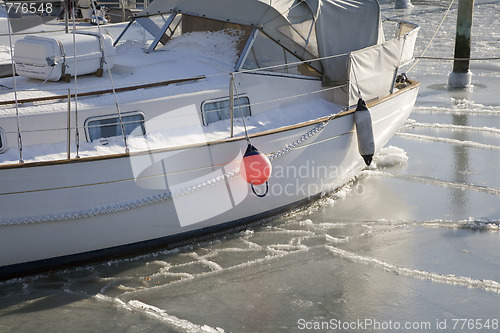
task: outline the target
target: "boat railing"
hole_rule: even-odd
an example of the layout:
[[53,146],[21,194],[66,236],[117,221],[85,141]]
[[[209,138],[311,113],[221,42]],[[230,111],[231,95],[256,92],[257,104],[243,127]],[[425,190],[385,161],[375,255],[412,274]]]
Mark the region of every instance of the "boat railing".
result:
[[[199,76],[187,78],[170,80],[157,82],[153,82],[134,85],[115,88],[114,92],[122,92],[133,91],[143,89],[163,86],[197,80],[203,79],[207,76]],[[38,97],[17,99],[18,100],[10,100],[0,101],[0,105],[11,105],[17,103],[21,104],[26,103],[31,103],[51,101],[62,100],[67,98],[67,94],[54,94],[54,95]],[[96,96],[106,94],[113,93],[113,90],[114,89],[104,89],[100,90],[94,90],[86,92],[79,92],[78,97]],[[70,94],[70,98],[74,98],[76,94]],[[33,90],[29,90],[29,92],[33,92]]]
[[[72,160],[82,157],[101,156],[105,155],[122,154],[117,147],[105,146],[108,142],[107,138],[98,141],[98,146],[94,147],[95,151],[75,151],[75,146],[80,146],[80,141],[87,142],[88,131],[113,125],[109,123],[97,124],[83,124],[75,125],[76,114],[74,100],[77,95],[79,99],[79,103],[84,102],[86,97],[95,97],[113,93],[110,89],[104,89],[88,92],[81,92],[77,94],[69,90],[65,95],[61,93],[50,96],[27,98],[20,98],[17,102],[21,109],[27,107],[48,105],[52,103],[67,104],[67,113],[61,112],[59,117],[63,116],[67,118],[54,121],[52,126],[45,124],[46,128],[35,128],[33,123],[28,125],[22,120],[24,112],[21,112],[20,126],[18,131],[13,127],[8,131],[4,126],[3,135],[0,139],[0,149],[7,142],[11,142],[10,149],[12,150],[9,156],[5,156],[9,149],[0,153],[0,166],[22,164],[34,162],[61,160]],[[242,113],[238,111],[244,107],[262,107],[266,104],[287,101],[298,100],[308,95],[319,94],[328,94],[335,90],[345,89],[348,85],[344,85],[323,87],[317,90],[305,92],[299,95],[282,96],[278,98],[272,98],[268,100],[255,102],[244,106],[240,105],[238,98],[242,96],[236,89],[230,94],[231,116],[229,132],[227,137],[231,138],[235,137],[234,125]],[[115,88],[117,93],[162,87],[174,84],[207,79],[211,76],[202,76],[161,82],[147,83],[131,86]],[[57,137],[58,152],[45,153],[35,158],[29,156],[30,146],[40,144],[37,140],[43,132],[45,137]],[[234,80],[238,81],[238,75],[254,73],[254,69],[241,72],[223,74],[229,76],[230,86],[235,86]],[[16,137],[22,138],[24,149],[24,158],[15,159],[16,152],[22,156],[22,151],[14,148]],[[0,101],[3,108],[13,109],[16,102],[15,100]],[[221,110],[209,110],[205,111],[197,110],[200,119],[209,112],[218,112]],[[125,127],[136,124],[136,121],[123,119],[122,122]],[[119,139],[109,141],[114,145],[119,144]],[[169,118],[174,116],[164,115],[159,117]],[[183,115],[174,115],[178,118]]]
[[[219,76],[223,75],[229,78],[230,114],[231,119],[228,137],[234,137],[234,126],[235,116],[240,115],[237,111],[241,106],[236,103],[240,95],[236,89],[238,76],[249,74],[257,74],[289,76],[289,74],[276,72],[278,69],[297,66],[301,64],[307,64],[314,61],[320,61],[337,57],[342,57],[347,58],[348,62],[347,66],[351,63],[352,53],[347,53],[304,61],[252,69],[244,69],[229,73],[186,78],[161,82],[153,82],[119,87],[115,88],[115,93],[166,86],[170,84],[207,79],[214,76]],[[320,94],[335,94],[336,90],[340,96],[344,95],[346,100],[337,103],[349,108],[349,90],[353,90],[358,88],[352,86],[353,79],[331,86],[323,85],[318,89],[314,91],[309,91],[299,95],[284,96],[264,101],[254,102],[247,106],[253,107],[267,103],[276,103],[285,100],[299,99],[307,95]],[[51,131],[64,132],[68,133],[66,139],[66,158],[71,159],[75,157],[71,152],[71,146],[75,145],[71,134],[78,131],[85,132],[85,126],[79,125],[72,125],[69,119],[65,128],[56,126],[49,129],[19,129],[20,133],[15,133],[12,131],[3,130],[3,137],[0,136],[0,151],[2,148],[2,143],[5,147],[5,136],[10,136],[11,141],[16,134],[26,134],[43,131]],[[72,93],[63,92],[47,96],[24,98],[18,98],[17,103],[29,105],[58,102],[59,103],[66,101],[68,104],[68,116],[72,113],[70,102],[77,94]],[[400,39],[406,40],[418,26],[404,23],[401,23],[398,35]],[[79,92],[77,97],[96,96],[113,93],[112,89],[98,89],[96,90]],[[8,100],[0,101],[0,105],[12,107],[16,102],[13,98],[12,100]],[[205,112],[217,112],[220,110],[213,110]],[[202,114],[201,109],[199,115],[201,120]],[[33,93],[32,89],[26,93]],[[408,30],[409,26],[413,30]],[[43,91],[47,93],[47,88]],[[105,125],[95,125],[98,126],[107,126]],[[59,124],[63,123],[59,120]]]
[[392,22],[397,24],[397,30],[395,38],[396,37],[404,37],[404,36],[409,34],[414,33],[418,30],[419,26],[417,24],[410,22],[398,19],[387,19],[384,21],[388,22]]
[[147,8],[152,1],[148,0],[109,0],[105,1],[99,1],[99,5],[106,6],[107,10],[106,14],[110,16],[112,22],[122,22],[127,21],[134,15]]
[[104,6],[115,7],[134,9],[142,9],[147,8],[147,6],[153,1],[147,0],[113,0],[115,1],[110,0],[106,1],[107,0],[99,0],[99,4]]

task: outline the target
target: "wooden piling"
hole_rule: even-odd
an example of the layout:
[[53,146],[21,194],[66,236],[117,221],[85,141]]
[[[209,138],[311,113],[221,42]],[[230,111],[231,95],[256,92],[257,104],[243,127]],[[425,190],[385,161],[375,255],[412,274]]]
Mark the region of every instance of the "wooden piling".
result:
[[410,0],[395,0],[395,9],[408,9],[412,7],[413,7]]
[[471,82],[472,74],[470,70],[471,42],[471,32],[473,16],[473,10],[474,0],[459,0],[458,8],[455,45],[453,70],[450,74],[448,82],[451,87],[456,88],[462,88],[471,87]]
[[[473,16],[473,10],[474,0],[459,0],[456,33],[455,49],[454,58],[469,59],[471,54],[471,31]],[[453,72],[460,73],[464,73],[468,72],[470,68],[470,64],[469,60],[459,60],[455,59],[453,66]]]

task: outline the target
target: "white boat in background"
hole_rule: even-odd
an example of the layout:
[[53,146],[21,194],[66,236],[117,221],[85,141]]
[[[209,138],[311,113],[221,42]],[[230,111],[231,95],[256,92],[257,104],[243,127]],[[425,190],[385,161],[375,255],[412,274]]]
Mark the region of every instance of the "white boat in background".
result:
[[[27,37],[17,42],[14,58],[19,76],[0,80],[0,228],[0,276],[6,278],[149,249],[230,228],[240,228],[249,223],[275,215],[331,192],[351,179],[366,165],[360,151],[368,163],[371,155],[381,149],[407,119],[416,100],[419,84],[399,74],[399,67],[412,60],[418,26],[405,22],[381,22],[378,1],[328,0],[283,1],[255,0],[158,0],[134,18],[113,44],[106,35],[96,33]],[[259,149],[258,161],[242,170],[249,144]],[[384,35],[385,24],[393,24],[391,39]],[[258,167],[265,155],[272,166]],[[361,97],[370,111],[362,107],[355,111]],[[249,180],[249,172],[253,172],[261,181]]]
[[[94,29],[98,23],[103,26],[109,23],[123,22],[128,21],[132,14],[129,8],[123,8],[123,14],[118,17],[111,20],[110,13],[111,9],[100,5],[94,0],[94,4],[89,0],[62,0],[33,3],[30,8],[30,3],[10,1],[5,2],[0,5],[0,43],[3,45],[9,45],[9,23],[10,27],[11,38],[15,41],[29,34],[67,32],[72,26],[74,22],[78,29]],[[120,7],[113,8],[113,12],[121,11],[124,1],[116,2]],[[69,11],[65,8],[70,6]]]
[[[66,16],[64,10],[66,1],[40,2],[30,11],[29,3],[15,2],[12,1],[0,4],[0,76],[12,75],[12,71],[9,65],[11,61],[10,50],[10,45],[21,39],[29,35],[35,35],[49,37],[54,34],[66,32],[73,29],[73,24],[77,30],[88,31],[98,31],[97,22],[101,25],[102,32],[117,37],[127,25],[133,10],[136,11],[135,7],[131,9],[122,7],[110,8],[98,5],[94,0],[95,11],[94,11],[90,0],[81,0],[75,1],[75,9],[76,17],[73,23],[73,17]],[[117,1],[119,5],[125,4],[129,2]],[[6,11],[11,11],[10,18]],[[147,2],[139,5],[147,5]]]

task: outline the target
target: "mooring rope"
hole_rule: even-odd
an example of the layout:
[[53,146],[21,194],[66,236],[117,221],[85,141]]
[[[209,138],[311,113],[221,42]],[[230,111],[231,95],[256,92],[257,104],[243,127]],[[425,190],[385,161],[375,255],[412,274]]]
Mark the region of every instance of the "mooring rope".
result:
[[415,57],[415,59],[434,60],[453,61],[483,61],[500,60],[500,57],[495,57],[475,58],[464,58],[444,57],[440,57],[422,56],[418,56],[420,57]]
[[444,21],[449,13],[453,4],[455,0],[451,0],[449,5],[442,19],[431,38],[426,46],[423,51],[420,57],[414,57],[417,59],[412,65],[406,72],[407,73],[408,73],[417,65],[419,61],[424,55],[430,46],[444,22]]

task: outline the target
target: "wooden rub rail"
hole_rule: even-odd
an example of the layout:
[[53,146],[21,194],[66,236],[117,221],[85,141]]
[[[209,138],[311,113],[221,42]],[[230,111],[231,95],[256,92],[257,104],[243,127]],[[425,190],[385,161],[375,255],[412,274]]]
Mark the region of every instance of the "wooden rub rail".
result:
[[[129,86],[117,88],[114,89],[115,92],[121,92],[132,91],[140,89],[158,87],[173,84],[199,80],[207,78],[205,76],[200,76],[196,77],[171,80],[158,82],[139,85]],[[67,99],[69,95],[65,94],[66,95],[58,95],[41,97],[22,99],[18,99],[17,104],[36,102],[55,100]],[[87,92],[78,93],[78,97],[92,96],[113,93],[113,89],[105,89],[102,90]],[[8,101],[0,101],[0,105],[6,105],[15,104],[17,102],[15,100],[10,100]],[[71,94],[69,98],[74,98],[76,94]]]

